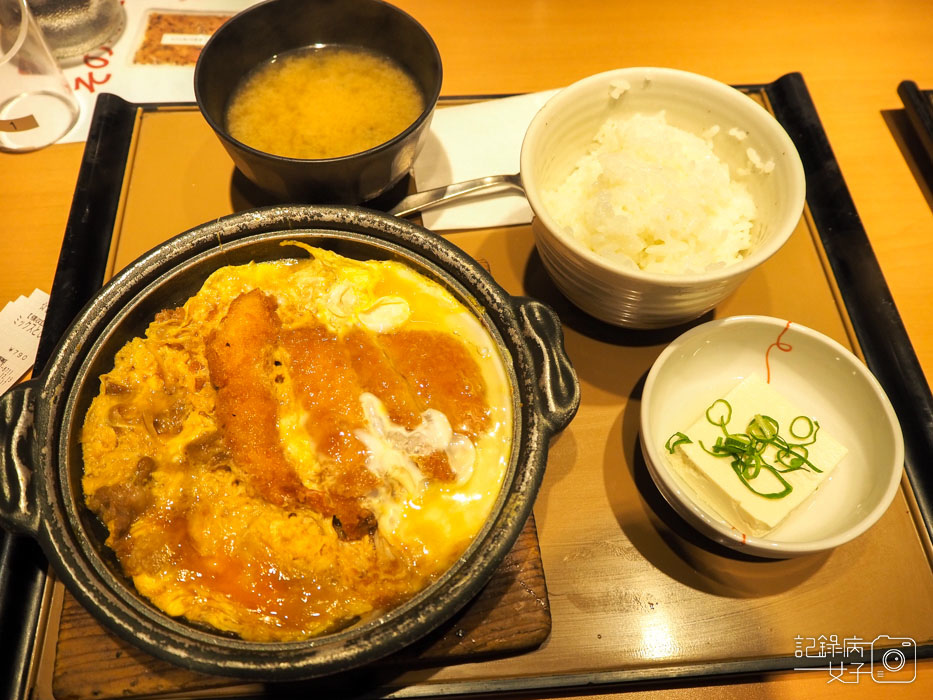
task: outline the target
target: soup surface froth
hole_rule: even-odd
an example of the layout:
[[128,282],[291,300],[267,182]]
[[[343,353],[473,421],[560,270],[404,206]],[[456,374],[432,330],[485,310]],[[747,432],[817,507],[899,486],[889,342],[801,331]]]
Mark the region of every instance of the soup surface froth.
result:
[[255,149],[281,156],[306,159],[317,159],[341,157],[364,151],[386,142],[401,133],[418,118],[425,106],[425,101],[416,83],[403,68],[385,56],[358,47],[327,46],[306,48],[281,54],[247,74],[232,96],[225,118],[228,130],[234,138]]

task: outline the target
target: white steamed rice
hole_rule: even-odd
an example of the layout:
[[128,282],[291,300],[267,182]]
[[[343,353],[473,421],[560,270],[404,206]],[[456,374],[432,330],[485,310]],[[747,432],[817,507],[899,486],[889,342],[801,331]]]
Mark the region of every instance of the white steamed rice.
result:
[[742,260],[751,245],[751,229],[757,210],[745,185],[730,178],[729,167],[713,153],[712,139],[718,129],[698,136],[668,124],[664,112],[652,115],[640,114],[608,120],[600,129],[589,152],[581,158],[565,182],[543,193],[545,205],[567,235],[622,267],[666,274],[696,273],[718,269]]

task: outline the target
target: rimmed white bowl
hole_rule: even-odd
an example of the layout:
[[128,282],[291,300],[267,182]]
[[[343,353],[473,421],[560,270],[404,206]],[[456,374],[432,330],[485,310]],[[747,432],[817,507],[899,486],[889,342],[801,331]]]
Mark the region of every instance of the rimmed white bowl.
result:
[[[641,448],[651,477],[664,498],[686,521],[711,540],[748,554],[773,558],[786,558],[828,550],[855,539],[878,521],[893,500],[903,475],[904,445],[900,425],[890,403],[878,381],[855,355],[831,338],[799,324],[765,316],[736,316],[704,323],[682,334],[660,354],[646,377],[641,406]],[[770,534],[760,537],[747,536],[735,529],[700,499],[671,466],[664,446],[670,436],[691,426],[711,404],[752,373],[766,380],[770,366],[770,385],[796,406],[818,419],[823,429],[848,448],[848,453],[819,489]],[[783,349],[771,346],[780,338]]]
[[[655,67],[632,67],[591,75],[563,89],[548,101],[531,121],[523,142],[521,154],[521,181],[534,214],[533,231],[542,262],[558,287],[576,305],[594,317],[615,325],[637,328],[666,327],[689,321],[712,309],[729,294],[756,268],[782,247],[799,222],[805,199],[805,175],[794,143],[774,117],[747,95],[714,79],[675,69]],[[542,193],[563,181],[592,144],[596,132],[608,117],[634,113],[655,114],[663,109],[669,124],[699,136],[717,124],[721,131],[713,139],[715,153],[747,187],[758,209],[752,232],[754,244],[744,260],[714,272],[700,274],[667,275],[626,269],[599,255],[564,231],[544,203]],[[767,173],[750,166],[748,148],[753,148],[763,162],[774,162],[773,170]],[[619,100],[612,97],[615,86],[629,85]],[[742,140],[728,134],[733,127],[748,133]],[[738,175],[740,169],[750,170],[749,175]]]

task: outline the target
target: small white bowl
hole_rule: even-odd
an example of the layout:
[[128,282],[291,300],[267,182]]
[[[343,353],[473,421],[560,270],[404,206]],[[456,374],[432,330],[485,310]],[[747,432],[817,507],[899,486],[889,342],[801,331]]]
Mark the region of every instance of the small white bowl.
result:
[[[659,355],[646,378],[641,405],[641,447],[649,472],[662,495],[685,520],[710,539],[747,554],[773,558],[786,558],[832,549],[861,535],[883,515],[897,492],[903,474],[904,446],[899,422],[880,384],[858,358],[837,342],[810,328],[766,316],[737,316],[704,323],[682,334]],[[773,531],[762,537],[744,536],[699,500],[694,492],[669,465],[665,444],[670,436],[691,426],[714,400],[722,396],[752,373],[766,379],[770,365],[770,385],[795,405],[818,418],[821,428],[848,448],[848,453],[818,490]],[[781,343],[788,351],[773,346],[782,332]]]
[[[535,216],[533,226],[536,244],[544,265],[558,287],[577,306],[597,318],[615,325],[637,328],[661,328],[689,321],[712,309],[729,294],[757,267],[782,247],[799,222],[805,200],[805,178],[800,158],[791,139],[773,116],[744,93],[708,77],[669,68],[640,67],[614,70],[587,77],[561,90],[544,105],[530,123],[523,142],[521,154],[521,176],[525,193]],[[699,136],[717,124],[721,131],[713,138],[715,156],[729,165],[734,180],[741,167],[752,171],[742,178],[756,204],[757,216],[752,231],[753,247],[742,261],[710,273],[670,275],[623,269],[564,232],[543,203],[542,193],[561,183],[591,146],[597,130],[610,117],[635,113],[656,114],[663,109],[669,124]],[[774,162],[773,171],[765,173],[750,166],[748,148],[753,148],[763,162]],[[610,92],[621,83],[630,86],[618,100]],[[728,133],[733,127],[748,133],[742,141]]]

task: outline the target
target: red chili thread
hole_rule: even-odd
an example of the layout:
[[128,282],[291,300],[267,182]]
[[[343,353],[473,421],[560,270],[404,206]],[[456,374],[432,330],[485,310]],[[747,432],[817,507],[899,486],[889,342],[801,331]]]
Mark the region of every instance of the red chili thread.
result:
[[767,348],[765,356],[766,372],[766,382],[770,384],[770,379],[771,373],[769,356],[771,349],[775,347],[784,352],[790,352],[793,348],[789,343],[783,342],[780,340],[790,327],[791,323],[788,320],[784,328],[779,334],[775,342],[773,343]]

